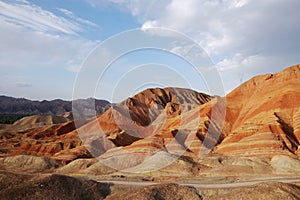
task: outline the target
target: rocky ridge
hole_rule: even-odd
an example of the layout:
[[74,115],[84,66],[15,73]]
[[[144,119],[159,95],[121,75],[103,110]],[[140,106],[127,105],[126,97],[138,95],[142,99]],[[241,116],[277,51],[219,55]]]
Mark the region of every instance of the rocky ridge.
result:
[[[262,157],[263,161],[237,161],[245,165],[252,163],[266,163],[270,167],[267,171],[273,174],[274,166],[280,165],[272,163],[273,156],[289,156],[298,162],[299,150],[300,126],[299,122],[300,114],[300,84],[299,80],[300,72],[300,66],[298,65],[286,69],[276,74],[270,74],[254,77],[237,88],[225,97],[213,97],[190,90],[177,88],[168,88],[162,89],[158,88],[146,90],[114,106],[95,119],[88,122],[77,129],[73,121],[20,131],[7,131],[1,133],[1,141],[0,151],[3,156],[10,156],[24,154],[49,157],[68,163],[76,159],[97,157],[106,164],[118,169],[148,173],[151,168],[145,169],[151,162],[154,166],[161,164],[164,171],[156,172],[160,174],[166,173],[170,175],[175,168],[182,168],[182,174],[191,176],[201,173],[201,169],[208,169],[199,163],[203,154],[212,160],[216,157],[219,163],[231,156],[240,157]],[[257,170],[264,174],[265,170]],[[172,166],[166,169],[162,166]],[[164,158],[165,162],[160,162]]]
[[70,120],[69,113],[58,117],[48,116],[30,116],[18,121],[10,127],[2,127],[0,134],[0,199],[7,199],[42,199],[47,198],[84,199],[211,199],[300,199],[299,185],[273,182],[257,184],[253,186],[221,189],[205,189],[181,186],[175,183],[148,186],[130,187],[114,185],[95,181],[101,179],[151,181],[197,180],[197,182],[213,180],[238,181],[243,178],[272,177],[294,177],[300,175],[299,145],[300,141],[300,65],[288,68],[278,73],[254,77],[237,88],[225,97],[212,96],[181,88],[148,89],[114,106],[95,118],[85,121]]
[[[33,101],[23,98],[17,98],[4,96],[0,96],[0,114],[15,114],[38,115],[59,115],[68,112],[72,111],[72,101],[66,101],[59,99],[48,101],[47,100],[41,101]],[[93,112],[89,110],[91,102],[95,104],[95,109],[98,114],[102,114],[104,112],[110,107],[110,103],[107,101],[90,98],[88,99],[83,99],[75,100],[77,105],[79,105],[79,109],[84,112]]]

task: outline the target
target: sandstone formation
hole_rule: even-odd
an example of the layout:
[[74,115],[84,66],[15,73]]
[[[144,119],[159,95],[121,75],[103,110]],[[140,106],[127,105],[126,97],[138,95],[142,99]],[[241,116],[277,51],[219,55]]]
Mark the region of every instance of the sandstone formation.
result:
[[[197,174],[222,173],[222,169],[227,169],[232,172],[243,168],[245,173],[280,173],[280,163],[271,157],[282,155],[292,157],[297,164],[299,154],[300,124],[300,78],[300,66],[293,66],[275,74],[271,74],[254,77],[237,88],[225,97],[213,97],[190,90],[177,88],[153,89],[148,89],[114,106],[96,118],[84,123],[77,121],[67,121],[63,123],[55,124],[53,118],[46,126],[18,131],[16,130],[0,132],[0,151],[2,156],[25,155],[45,156],[75,165],[82,166],[80,170],[89,173],[97,173],[96,167],[91,171],[88,169],[96,164],[72,163],[75,159],[97,157],[102,164],[115,169],[147,173],[152,170],[158,170],[157,174],[171,174],[176,169],[182,169],[182,175],[191,176]],[[34,120],[29,117],[15,123],[15,127],[27,124],[33,124]],[[290,169],[284,169],[291,174],[291,169],[295,169],[296,164],[291,164]],[[206,157],[212,162],[214,166],[202,159]],[[212,171],[203,172],[201,169],[213,168]],[[213,161],[218,156],[221,160]],[[233,155],[237,160],[230,159]],[[104,172],[98,169],[98,173]]]
[[87,121],[80,118],[80,113],[91,113],[89,102],[82,103],[83,107],[76,107],[77,118],[73,122],[70,112],[55,116],[31,116],[23,118],[12,125],[0,125],[0,198],[19,198],[30,199],[34,197],[42,199],[46,197],[73,199],[80,199],[86,197],[90,199],[213,199],[300,199],[299,185],[276,183],[263,183],[249,187],[212,190],[208,189],[196,189],[173,184],[168,184],[134,188],[121,188],[88,180],[82,177],[132,179],[154,181],[174,180],[179,178],[198,179],[222,177],[226,178],[289,176],[300,175],[300,100],[300,65],[286,68],[281,72],[254,77],[237,88],[225,97],[211,96],[182,88],[148,89],[113,106],[100,115]]
[[[147,90],[117,105],[98,117],[97,121],[89,122],[80,129],[85,135],[81,134],[81,138],[79,138],[74,122],[68,120],[68,118],[61,116],[32,116],[26,117],[16,122],[8,128],[4,129],[0,134],[3,142],[0,146],[0,150],[3,155],[16,155],[23,154],[28,155],[45,156],[62,160],[66,163],[78,158],[87,158],[92,156],[90,154],[82,144],[81,140],[86,136],[88,141],[85,146],[95,147],[95,151],[89,149],[92,153],[96,151],[99,155],[110,149],[102,158],[109,159],[110,153],[117,152],[118,148],[114,150],[115,146],[127,146],[135,142],[130,148],[135,148],[139,151],[144,144],[154,145],[153,150],[154,152],[161,149],[163,145],[158,145],[159,141],[162,142],[162,137],[147,138],[143,139],[147,135],[139,135],[139,137],[133,134],[138,134],[147,129],[151,135],[153,132],[154,123],[145,127],[140,124],[151,123],[150,119],[160,118],[161,113],[169,118],[185,113],[192,108],[209,101],[212,98],[207,95],[188,90],[176,88],[171,88],[161,89],[160,88]],[[120,159],[113,159],[126,165],[119,168],[127,168],[132,167],[140,163],[145,159],[145,155],[139,154],[140,159],[127,164]],[[126,109],[125,105],[129,105],[130,118],[123,114],[127,111],[121,111]],[[98,121],[105,132],[99,137]],[[150,156],[154,154],[149,149],[145,147],[144,153]],[[106,147],[103,143],[103,136],[107,137]],[[115,122],[115,116],[119,116],[121,121]],[[141,131],[127,134],[128,130],[137,131]],[[134,102],[140,106],[130,106]],[[127,130],[121,129],[118,123],[122,121],[121,127]],[[124,159],[127,159],[128,155],[124,155]],[[119,157],[113,153],[113,157]],[[131,149],[130,151],[135,152],[135,150]],[[158,143],[153,142],[157,140]],[[152,108],[151,112],[148,111]]]
[[56,158],[65,162],[65,163],[78,158],[82,158],[91,157],[88,151],[82,145],[82,143],[76,132],[72,132],[75,128],[74,121],[69,121],[64,123],[45,126],[24,130],[4,131],[0,132],[0,138],[2,142],[0,144],[0,151],[2,156],[25,155],[45,156],[52,158]]
[[300,172],[300,163],[298,159],[292,158],[288,156],[282,155],[278,155],[273,157],[272,156],[271,162],[270,162],[273,169],[273,172],[276,174],[291,174],[289,175],[295,174],[299,174]]
[[286,69],[276,74],[270,74],[254,77],[242,85],[226,96],[227,116],[226,118],[229,122],[230,128],[224,130],[225,138],[220,145],[216,148],[215,152],[227,155],[244,155],[255,156],[264,155],[271,156],[281,154],[297,157],[300,138],[300,128],[299,124],[300,110],[300,66],[298,65]]
[[[102,115],[98,117],[98,122],[104,134],[117,146],[126,146],[142,138],[152,135],[161,130],[164,125],[165,118],[172,118],[183,114],[194,108],[211,100],[209,95],[198,93],[189,89],[173,88],[166,88],[164,89],[156,88],[154,89],[148,89],[120,103],[115,105]],[[84,127],[84,132],[88,132],[92,133],[99,128],[97,123],[92,123]]]
[[46,115],[43,116],[39,115],[32,115],[34,116],[29,116],[22,118],[11,125],[9,125],[3,126],[2,130],[0,127],[0,132],[17,131],[22,131],[30,129],[39,128],[45,126],[50,126],[52,125],[64,123],[70,121],[70,119],[66,117],[62,116]]
[[[184,142],[180,137],[186,138],[193,131],[197,132],[197,127],[193,126],[198,118],[193,116],[200,113],[198,107],[210,101],[213,97],[190,90],[177,88],[169,88],[163,89],[157,88],[155,89],[148,89],[114,106],[95,120],[83,126],[78,130],[84,143],[93,156],[99,157],[101,161],[111,167],[118,169],[125,169],[134,167],[140,164],[150,157],[164,149],[164,153],[181,155],[187,150],[181,142]],[[181,124],[186,125],[183,131],[179,131],[175,128],[184,120]],[[190,110],[196,110],[199,112],[190,114]],[[184,116],[183,120],[180,119]]]
[[[148,107],[133,98],[129,100],[129,110],[126,116],[126,111],[122,110],[122,105],[117,108],[116,114],[112,113],[113,109],[108,111],[98,118],[98,120],[106,136],[115,145],[119,148],[106,149],[100,157],[110,163],[109,159],[117,160],[113,165],[119,169],[130,168],[141,164],[155,154],[161,152],[161,150],[173,155],[181,155],[196,159],[206,154],[211,150],[210,154],[219,154],[227,156],[259,156],[272,158],[277,155],[285,155],[296,158],[298,157],[299,137],[299,117],[300,105],[298,100],[300,99],[300,66],[293,66],[275,74],[264,75],[255,77],[246,82],[229,94],[224,98],[215,97],[206,103],[189,109],[175,116],[166,114],[165,118],[161,118],[159,112],[150,112],[146,114],[144,107],[149,110],[149,106]],[[128,116],[134,116],[138,114],[143,117],[132,117],[133,120],[127,120]],[[145,116],[157,116],[151,124],[152,119]],[[131,104],[137,106],[130,109]],[[130,162],[125,160],[130,156]],[[201,116],[200,120],[196,120],[199,115]],[[146,105],[151,105],[150,101]],[[130,130],[137,131],[132,133]],[[87,128],[85,132],[89,132]]]
[[58,160],[45,157],[39,157],[27,155],[18,155],[16,156],[15,156],[0,158],[0,168],[9,171],[20,172],[25,173],[23,172],[30,173],[49,172],[63,165],[62,164],[59,160]]

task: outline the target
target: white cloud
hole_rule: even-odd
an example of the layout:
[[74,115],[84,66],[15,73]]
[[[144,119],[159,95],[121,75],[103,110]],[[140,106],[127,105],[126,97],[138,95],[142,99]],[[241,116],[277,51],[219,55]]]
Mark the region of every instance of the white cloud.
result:
[[150,28],[157,27],[160,25],[156,22],[158,21],[147,21],[144,23],[143,24],[141,28],[143,30],[149,29]]
[[6,23],[18,25],[24,27],[31,29],[35,31],[54,33],[61,33],[68,34],[77,35],[77,32],[83,31],[82,27],[79,24],[69,21],[62,17],[57,16],[53,13],[43,9],[42,8],[32,4],[25,4],[14,2],[16,3],[8,3],[0,1],[0,16],[1,20],[6,22]]
[[18,2],[26,4],[28,4],[30,3],[26,0],[15,0]]
[[19,92],[19,91],[27,88],[32,87],[32,85],[30,82],[30,80],[26,79],[27,78],[23,76],[9,75],[2,75],[0,76],[1,80],[0,85],[0,90],[2,94],[9,94],[9,91],[13,90]]
[[79,36],[77,32],[84,31],[83,24],[98,27],[97,25],[87,20],[75,16],[71,11],[64,9],[60,9],[60,11],[72,17],[73,21],[54,14],[24,0],[19,0],[12,3],[0,2],[0,51],[2,52],[0,56],[0,67],[23,67],[28,68],[36,66],[47,66],[64,67],[73,71],[79,68],[79,66],[87,55],[95,46],[99,42],[95,41],[90,41]]
[[[38,6],[23,0],[7,2],[0,1],[0,64],[1,76],[0,93],[9,95],[40,99],[49,98],[71,98],[72,92],[73,80],[75,76],[74,72],[77,72],[85,58],[89,53],[98,43],[98,41],[92,41],[81,35],[89,25],[94,27],[98,26],[87,20],[75,16],[71,11],[63,10],[67,16],[68,13],[71,17],[64,17],[57,15]],[[57,90],[58,86],[61,89]]]
[[300,63],[300,48],[299,44],[300,20],[300,1],[296,0],[278,1],[270,0],[260,1],[238,0],[171,0],[164,4],[160,3],[162,1],[151,1],[151,6],[148,6],[149,1],[139,1],[129,0],[127,1],[113,1],[122,6],[126,6],[131,10],[132,14],[137,16],[143,24],[142,29],[154,27],[164,27],[176,30],[189,36],[201,45],[217,64],[218,68],[222,70],[223,79],[225,80],[225,87],[233,89],[231,82],[226,76],[234,78],[236,86],[240,83],[240,74],[244,74],[243,81],[251,76],[268,72],[276,72],[290,65]]
[[172,1],[170,0],[122,0],[84,0],[89,4],[94,7],[104,7],[108,5],[113,4],[120,6],[121,10],[129,10],[133,16],[137,17],[137,19],[141,22],[147,21],[158,17],[163,15],[161,8],[164,8]]
[[66,15],[69,16],[73,16],[73,12],[70,11],[66,9],[63,8],[59,8],[57,9]]
[[24,82],[17,82],[15,83],[17,87],[23,87],[27,88],[28,87],[32,87],[32,85],[28,83]]
[[63,8],[58,8],[58,10],[70,18],[74,20],[79,23],[94,27],[99,28],[100,28],[100,26],[88,20],[75,16],[73,12]]
[[79,38],[72,38],[62,35],[54,35],[38,32],[33,32],[23,28],[9,24],[2,24],[0,27],[0,51],[2,52],[0,56],[0,67],[31,68],[35,66],[43,67],[70,67],[66,64],[71,63],[72,66],[76,65],[80,65],[84,58],[95,46],[97,42],[93,42]]
[[230,5],[229,7],[232,8],[239,8],[245,6],[248,2],[248,0],[231,0]]

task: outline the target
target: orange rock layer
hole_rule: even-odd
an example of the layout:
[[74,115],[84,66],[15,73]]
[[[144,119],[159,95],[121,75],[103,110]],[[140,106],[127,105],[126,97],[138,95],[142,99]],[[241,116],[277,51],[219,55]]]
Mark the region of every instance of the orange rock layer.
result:
[[285,69],[278,73],[254,77],[237,88],[225,97],[212,97],[186,89],[171,88],[161,89],[148,89],[130,98],[111,108],[94,120],[76,129],[74,122],[70,122],[22,131],[0,133],[1,140],[0,151],[2,155],[23,154],[43,155],[68,161],[78,158],[95,156],[107,162],[116,163],[122,168],[129,168],[137,165],[159,152],[163,151],[175,155],[197,159],[202,156],[212,153],[233,156],[264,156],[285,155],[296,157],[300,156],[300,65]]

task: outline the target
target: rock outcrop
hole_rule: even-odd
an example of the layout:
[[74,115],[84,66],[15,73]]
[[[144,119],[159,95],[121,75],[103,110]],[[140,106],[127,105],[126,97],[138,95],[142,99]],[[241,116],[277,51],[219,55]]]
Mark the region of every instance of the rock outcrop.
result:
[[209,101],[213,98],[208,95],[187,89],[175,88],[167,88],[163,89],[159,88],[154,89],[148,89],[114,106],[102,115],[98,117],[98,121],[106,136],[117,146],[126,146],[142,138],[144,138],[157,133],[163,128],[167,119],[181,116],[185,113]]
[[[114,158],[120,161],[120,166],[117,161],[113,166],[118,166],[122,169],[139,165],[156,153],[163,151],[173,155],[185,156],[196,159],[208,153],[213,154],[219,154],[227,156],[257,156],[272,157],[278,155],[284,155],[297,158],[299,150],[299,137],[300,85],[299,79],[300,73],[300,66],[293,66],[278,73],[254,77],[223,98],[216,97],[201,105],[201,102],[196,106],[175,116],[166,115],[165,118],[159,118],[162,116],[156,112],[146,112],[151,107],[141,103],[134,98],[130,100],[129,107],[132,104],[131,110],[129,109],[128,115],[124,117],[122,107],[117,110],[117,114],[114,115],[111,109],[98,118],[100,124],[104,129],[106,136],[115,145],[119,148],[106,149],[104,154],[99,157],[110,163],[109,159]],[[119,117],[123,129],[111,119],[118,121]],[[126,120],[127,116],[141,116],[132,118],[137,120]],[[151,123],[152,118],[147,118],[147,116],[154,116],[155,120]],[[126,156],[130,156],[130,162],[124,162],[128,157]],[[139,130],[133,133],[127,130]],[[147,101],[147,105],[151,105],[151,101]],[[126,137],[126,133],[130,133],[130,137]],[[141,97],[135,98],[139,99],[144,96],[141,92]],[[161,100],[159,105],[164,105]],[[200,114],[200,120],[197,119]],[[145,121],[139,121],[140,118]]]
[[69,117],[50,115],[42,115],[44,116],[38,115],[32,115],[34,116],[30,116],[24,117],[10,125],[7,125],[3,126],[3,128],[0,127],[0,132],[19,131],[25,131],[29,129],[39,128],[41,127],[50,126],[52,125],[64,123],[70,121]]
[[87,158],[91,157],[90,153],[88,152],[82,144],[82,142],[79,137],[75,130],[76,129],[75,125],[73,121],[68,121],[68,122],[29,129],[27,130],[12,131],[8,131],[0,132],[0,151],[2,156],[25,155],[44,156],[57,159],[62,160],[66,163],[75,159],[80,158]]
[[29,173],[50,172],[57,168],[61,167],[62,165],[61,161],[58,160],[45,157],[39,157],[27,155],[17,155],[15,156],[0,158],[0,168],[9,171],[16,172]]
[[[205,156],[212,157],[216,155],[242,157],[264,157],[268,166],[273,165],[267,171],[274,169],[279,165],[272,157],[277,156],[288,156],[297,160],[299,156],[300,130],[300,65],[285,69],[278,73],[254,77],[237,88],[225,97],[213,97],[190,90],[177,88],[153,89],[148,89],[114,106],[102,114],[86,123],[79,123],[82,127],[76,127],[73,121],[20,131],[9,131],[0,133],[0,151],[2,156],[25,154],[50,157],[61,160],[67,163],[79,158],[89,158],[96,157],[109,166],[116,169],[124,169],[147,173],[146,165],[152,162],[162,164],[173,158],[182,162],[174,162],[170,168],[159,167],[160,172],[167,173],[176,168],[185,169],[189,177],[198,172],[191,170],[199,160]],[[259,163],[253,172],[265,173],[262,169],[265,163],[255,160],[245,162],[252,164]],[[158,162],[161,157],[167,158],[164,162]],[[251,173],[251,169],[246,167],[247,172]],[[243,162],[248,159],[243,159],[238,162]]]
[[298,150],[300,139],[300,128],[299,124],[300,114],[300,66],[298,65],[286,69],[276,74],[269,74],[255,77],[246,82],[226,96],[226,104],[228,112],[230,116],[226,119],[231,126],[223,132],[227,135],[220,145],[216,148],[215,152],[227,155],[272,156],[282,154],[292,156],[298,156]]

